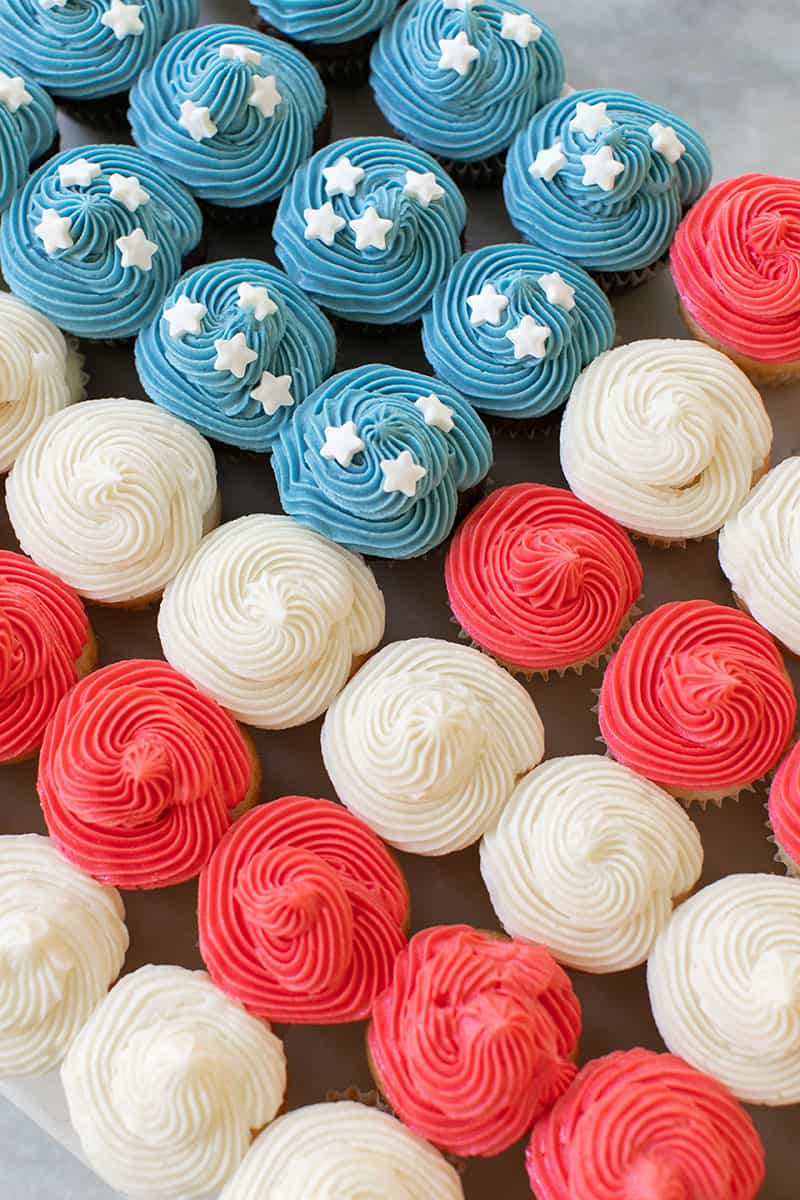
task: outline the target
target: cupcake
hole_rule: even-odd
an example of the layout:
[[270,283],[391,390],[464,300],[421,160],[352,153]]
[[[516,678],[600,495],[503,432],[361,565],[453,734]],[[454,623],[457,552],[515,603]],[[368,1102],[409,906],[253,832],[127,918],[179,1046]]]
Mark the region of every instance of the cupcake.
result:
[[641,1049],[615,1052],[588,1064],[547,1115],[535,1126],[525,1157],[531,1186],[538,1200],[596,1200],[617,1197],[633,1200],[701,1200],[755,1200],[765,1174],[764,1148],[749,1116],[724,1087],[674,1056]]
[[23,550],[84,597],[96,603],[129,608],[145,607],[159,598],[165,586],[196,549],[205,533],[218,522],[219,508],[215,461],[210,446],[198,433],[160,408],[138,400],[99,399],[72,406],[46,419],[17,460],[6,484],[6,502],[11,523]]
[[485,247],[463,256],[434,294],[432,304],[423,316],[423,348],[436,374],[462,392],[477,409],[501,419],[532,422],[563,405],[580,371],[614,343],[615,323],[611,305],[590,276],[564,258],[519,243]]
[[773,429],[760,396],[744,374],[723,355],[697,342],[674,339],[647,339],[616,348],[597,358],[578,379],[564,413],[561,429],[561,466],[571,488],[579,497],[639,535],[665,545],[711,536],[742,506],[754,482],[768,469]]
[[334,369],[337,342],[330,323],[289,277],[275,267],[254,259],[233,259],[196,268],[181,279],[164,300],[159,316],[139,334],[136,345],[136,365],[142,385],[151,399],[217,441],[255,452],[268,452],[281,429],[290,422],[294,410]]
[[280,729],[306,724],[324,712],[358,666],[382,639],[385,621],[384,599],[372,572],[361,559],[285,516],[258,514],[228,523],[206,537],[166,589],[158,618],[158,631],[166,658],[242,722],[261,728]]
[[710,151],[698,133],[673,113],[629,93],[604,89],[574,92],[555,101],[539,112],[517,135],[510,148],[504,184],[505,199],[512,222],[527,240],[573,260],[595,275],[605,288],[632,286],[644,281],[665,258],[683,213],[704,193],[711,179]]
[[14,198],[0,225],[0,261],[7,283],[21,299],[35,306],[64,331],[93,340],[126,340],[157,316],[162,304],[181,273],[183,260],[200,242],[202,223],[200,211],[189,193],[135,146],[95,145],[64,151],[38,169]]
[[63,696],[95,667],[97,656],[96,641],[85,610],[77,594],[53,574],[39,567],[23,555],[0,550],[0,763],[17,762],[33,756],[39,749],[48,723]]
[[481,872],[496,914],[507,933],[522,940],[543,943],[563,965],[597,974],[630,969],[645,961],[675,905],[692,891],[701,873],[704,851],[695,825],[669,794],[619,763],[598,755],[578,755],[546,761],[522,779],[495,825],[483,837],[480,849]]
[[517,0],[463,0],[408,0],[383,29],[371,55],[371,82],[377,104],[397,133],[442,160],[459,177],[472,182],[487,182],[501,177],[508,144],[542,106],[558,97],[564,84],[564,57],[553,32]]
[[[7,208],[14,194],[27,178],[31,170],[58,148],[58,136],[55,107],[51,98],[38,84],[20,74],[20,68],[6,56],[0,35],[0,165],[0,214]],[[0,30],[4,18],[0,8]]]
[[204,972],[186,970],[178,966],[147,965],[120,980],[74,1041],[61,1071],[70,1117],[88,1164],[111,1188],[149,1200],[195,1199],[217,1191],[234,1172],[247,1151],[254,1135],[277,1115],[283,1103],[286,1081],[284,1046],[265,1023],[252,1018],[219,991]]
[[369,52],[380,27],[392,14],[402,0],[320,0],[312,6],[297,0],[251,0],[251,6],[261,27],[268,33],[284,38],[298,46],[312,61],[327,81],[340,86],[355,86],[366,81],[369,69]]
[[478,840],[496,821],[522,775],[540,762],[544,752],[544,732],[537,709],[524,687],[490,659],[471,648],[431,638],[418,638],[389,644],[362,667],[330,707],[322,728],[321,743],[326,770],[341,801],[391,845],[408,852],[434,856],[461,850]]
[[797,968],[800,941],[800,880],[756,873],[731,875],[708,885],[678,908],[658,940],[648,963],[648,985],[654,1018],[667,1049],[724,1084],[739,1099],[751,1104],[783,1105],[800,1103],[800,973]]
[[34,834],[0,837],[0,1074],[0,1078],[43,1075],[58,1065],[86,1021],[120,973],[129,943],[122,900],[113,888],[101,886],[65,861],[47,838]]
[[484,479],[493,460],[490,433],[470,405],[451,386],[421,374],[378,363],[351,369],[333,376],[298,406],[273,447],[272,464],[284,510],[297,520],[354,551],[382,558],[403,559],[422,556],[446,540],[458,515],[461,494],[475,491]]
[[378,994],[389,984],[393,964],[404,945],[409,909],[408,889],[401,871],[377,837],[362,822],[331,801],[289,795],[253,810],[228,832],[201,876],[198,906],[200,950],[207,967],[220,988],[256,1016],[291,1024],[336,1024],[366,1019]]
[[574,1063],[581,1026],[581,1008],[567,975],[543,947],[510,940],[463,925],[431,927],[416,934],[396,960],[390,985],[376,1000],[368,1033],[368,1049],[375,1080],[399,1117],[412,1131],[442,1149],[461,1156],[488,1156],[500,1153],[524,1135],[568,1086],[577,1072]]
[[318,152],[297,171],[282,197],[273,231],[277,256],[290,276],[323,307],[348,321],[378,327],[412,324],[421,318],[436,288],[459,257],[466,218],[466,203],[455,183],[433,158],[405,142],[383,137],[355,137],[334,142]]
[[182,182],[217,217],[239,225],[259,225],[274,214],[274,205],[298,166],[312,154],[315,133],[327,112],[324,87],[314,67],[290,45],[236,25],[205,25],[172,38],[142,74],[131,93],[130,122],[136,143],[155,158],[166,172]]
[[620,527],[564,489],[533,483],[522,483],[497,489],[481,502],[458,528],[449,548],[445,565],[445,580],[453,616],[469,637],[513,671],[536,673],[596,666],[611,650],[630,621],[642,587],[643,568],[627,535]]
[[736,797],[775,766],[793,734],[797,707],[794,692],[779,652],[770,636],[745,613],[704,600],[665,603],[632,626],[606,670],[600,693],[598,713],[601,733],[614,758],[687,802],[716,803],[727,797]]
[[800,743],[796,743],[781,763],[773,778],[769,793],[768,806],[769,820],[777,850],[776,860],[782,862],[790,875],[800,876]]
[[681,223],[672,246],[670,263],[684,321],[692,334],[726,353],[756,381],[774,384],[797,379],[800,375],[800,296],[796,282],[800,263],[800,180],[748,173],[715,185]]

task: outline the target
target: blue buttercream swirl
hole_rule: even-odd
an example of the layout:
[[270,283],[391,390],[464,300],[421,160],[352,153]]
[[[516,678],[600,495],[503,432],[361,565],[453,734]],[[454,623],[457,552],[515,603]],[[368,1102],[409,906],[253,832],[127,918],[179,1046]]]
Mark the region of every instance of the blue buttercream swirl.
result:
[[[424,375],[379,363],[349,370],[333,376],[300,405],[274,445],[272,461],[284,510],[303,524],[357,552],[394,559],[415,558],[441,543],[451,531],[456,518],[459,492],[475,486],[487,473],[493,457],[490,435],[471,405],[449,385]],[[418,482],[414,496],[384,489],[382,461],[395,459],[405,451],[426,473]],[[364,445],[347,467],[321,454],[329,427],[340,427],[351,421]],[[433,394],[452,411],[453,428],[449,431],[428,423],[415,401]]]
[[[523,244],[504,244],[485,247],[463,256],[434,296],[432,305],[423,318],[423,347],[436,375],[459,390],[481,411],[514,418],[535,418],[551,412],[565,402],[579,373],[596,357],[614,344],[615,324],[612,308],[601,289],[584,270],[559,255]],[[515,358],[514,344],[507,335],[527,317],[549,330],[543,357]],[[495,323],[472,324],[468,298],[479,295],[488,284],[508,302]],[[572,305],[550,301],[540,279],[555,273],[573,290]]]
[[[28,99],[12,102],[0,100],[0,212],[4,211],[14,194],[29,174],[31,165],[51,148],[57,133],[55,106],[47,93],[35,82],[25,77],[24,70],[10,59],[0,57],[0,81],[22,79]],[[19,89],[15,86],[12,94],[16,95]]]
[[[0,224],[0,262],[11,291],[49,317],[60,329],[91,339],[123,339],[134,335],[158,314],[162,301],[181,273],[182,259],[199,243],[202,230],[201,212],[188,191],[164,173],[152,159],[137,148],[120,145],[87,145],[57,154],[34,173],[12,201]],[[35,231],[49,208],[70,222],[69,233],[74,245],[48,253],[41,237]],[[117,239],[135,234],[136,229],[157,246],[148,271],[136,266],[125,267]],[[133,211],[113,196],[111,175],[134,177],[149,197]],[[85,186],[62,184],[59,167],[79,159],[101,166],[100,174]]]
[[356,40],[380,28],[398,6],[401,0],[319,0],[311,6],[306,0],[255,0],[254,6],[262,19],[284,34],[299,41],[321,44],[337,44]]
[[[541,106],[560,94],[564,81],[564,60],[554,33],[537,18],[531,18],[542,33],[525,45],[502,35],[504,14],[531,16],[529,9],[514,0],[483,0],[474,7],[447,8],[442,0],[409,0],[383,29],[371,55],[371,81],[377,103],[391,125],[412,142],[440,157],[467,162],[484,160],[505,150],[514,136]],[[439,41],[464,35],[479,54],[464,75],[438,65],[442,54]]]
[[[334,331],[325,316],[281,270],[256,259],[234,259],[201,266],[184,275],[166,298],[160,316],[143,330],[136,342],[136,365],[143,387],[150,398],[209,437],[252,451],[267,452],[284,426],[291,420],[296,407],[334,370],[336,347]],[[229,371],[215,369],[217,339],[234,340],[240,333],[256,355],[240,380]],[[167,313],[183,297],[205,308],[198,333],[184,332],[172,336]],[[276,377],[289,376],[292,403],[275,407],[253,396],[266,372]],[[240,285],[265,288],[275,310],[262,318],[254,306],[241,305]]]
[[[199,197],[234,209],[271,201],[280,194],[299,164],[312,154],[314,132],[326,110],[325,88],[314,66],[293,46],[253,30],[231,25],[211,25],[192,30],[171,40],[142,74],[132,91],[129,117],[135,141]],[[207,110],[217,132],[198,141],[180,123],[182,103],[187,101]],[[280,99],[270,116],[249,102],[254,93],[254,80],[272,77]],[[252,54],[236,57],[231,47],[259,55],[259,62],[246,61]]]
[[[598,89],[578,92],[560,99],[540,111],[515,139],[509,151],[504,186],[506,204],[513,223],[528,241],[555,251],[594,271],[632,271],[653,264],[667,252],[683,213],[708,188],[711,177],[710,152],[697,131],[669,111],[629,93]],[[593,183],[585,185],[583,155],[593,155],[607,147],[623,169],[608,192]],[[579,102],[590,104],[605,103],[611,124],[591,139],[582,131],[569,129]],[[686,148],[675,163],[654,147],[650,127],[656,123],[672,128]],[[559,144],[567,163],[549,180],[532,176],[530,169],[538,154]]]
[[[323,307],[351,320],[373,324],[409,323],[419,318],[436,288],[461,254],[460,239],[466,220],[466,204],[456,184],[433,158],[410,144],[392,138],[356,137],[339,140],[322,149],[298,170],[283,194],[273,231],[277,255],[288,273]],[[360,219],[370,207],[381,217],[392,221],[384,249],[358,249],[351,221]],[[330,246],[318,238],[306,238],[306,210],[316,210],[329,202],[344,224]],[[354,195],[327,193],[323,171],[347,157],[354,168],[364,170],[364,178],[356,185]],[[442,194],[427,204],[406,193],[409,172],[432,177]]]
[[164,42],[175,33],[197,23],[199,12],[198,0],[137,0],[142,30],[118,38],[111,27],[101,22],[109,12],[111,0],[66,0],[65,4],[45,8],[39,0],[4,0],[0,7],[0,53],[24,59],[29,76],[57,96],[78,99],[99,98],[127,91],[141,72],[153,59]]

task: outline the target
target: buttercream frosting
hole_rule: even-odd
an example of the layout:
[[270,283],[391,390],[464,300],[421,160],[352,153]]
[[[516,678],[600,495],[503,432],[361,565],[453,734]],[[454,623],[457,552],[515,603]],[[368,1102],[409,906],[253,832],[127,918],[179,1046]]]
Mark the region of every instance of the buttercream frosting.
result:
[[311,7],[303,0],[254,0],[254,7],[262,19],[292,39],[313,44],[338,45],[360,39],[378,29],[392,14],[400,0],[319,0]]
[[778,848],[780,857],[791,875],[800,875],[800,743],[797,743],[781,763],[770,786],[768,806],[769,818]]
[[0,37],[0,214],[4,211],[14,194],[28,176],[32,164],[49,152],[57,136],[56,114],[54,104],[47,92],[31,79],[26,77],[27,71],[8,58]]

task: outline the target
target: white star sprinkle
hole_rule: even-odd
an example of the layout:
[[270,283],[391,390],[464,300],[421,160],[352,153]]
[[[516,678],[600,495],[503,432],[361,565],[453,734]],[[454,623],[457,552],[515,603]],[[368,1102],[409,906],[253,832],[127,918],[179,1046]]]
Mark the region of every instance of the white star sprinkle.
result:
[[477,4],[481,0],[443,0],[444,6],[447,9],[453,9],[461,11],[468,11]]
[[612,191],[615,185],[615,180],[625,169],[624,164],[618,160],[614,158],[612,149],[608,146],[602,146],[594,155],[581,155],[581,161],[585,170],[582,182],[585,186],[596,185],[606,192]]
[[325,192],[328,196],[345,195],[352,197],[356,194],[357,185],[363,180],[365,173],[364,169],[351,163],[349,157],[341,156],[332,166],[322,168],[322,173],[326,181]]
[[569,123],[570,130],[580,132],[593,141],[602,129],[613,126],[613,122],[607,115],[607,102],[588,103],[578,100],[575,115]]
[[320,450],[321,456],[328,460],[335,460],[339,466],[346,468],[350,466],[355,455],[365,449],[365,444],[358,434],[355,423],[351,420],[340,426],[326,426],[325,431],[325,441]]
[[85,158],[79,158],[62,164],[58,168],[59,181],[63,187],[87,187],[103,173],[100,164],[92,162]]
[[219,48],[219,57],[226,59],[233,59],[245,63],[250,63],[254,65],[259,65],[262,57],[260,52],[250,47],[237,43],[224,43]]
[[304,234],[306,240],[320,240],[325,244],[329,246],[334,244],[336,234],[345,227],[347,221],[334,212],[332,202],[328,201],[318,208],[306,208],[303,213],[306,224]]
[[356,236],[355,246],[357,250],[364,250],[370,248],[382,250],[386,249],[386,237],[395,224],[392,220],[380,217],[374,206],[369,205],[364,211],[361,217],[350,220],[349,224]]
[[180,109],[181,114],[178,124],[188,131],[193,140],[198,142],[204,139],[213,137],[218,131],[207,106],[199,106],[191,100],[181,102]]
[[271,298],[267,288],[262,286],[255,286],[247,282],[243,282],[237,287],[238,297],[237,307],[242,310],[253,310],[254,319],[262,321],[278,311],[278,306]]
[[502,16],[501,35],[503,39],[514,41],[520,47],[527,47],[530,43],[539,39],[543,32],[541,27],[536,24],[528,13],[514,14],[506,11]]
[[274,114],[276,108],[282,101],[282,97],[277,88],[274,75],[265,76],[253,75],[251,92],[247,102],[249,106],[255,107],[265,118],[271,118]]
[[575,306],[575,288],[568,284],[558,271],[542,275],[537,279],[545,292],[548,302],[570,312]]
[[381,460],[380,465],[384,477],[383,492],[400,492],[411,499],[415,496],[418,482],[427,475],[427,469],[414,462],[411,453],[407,450],[403,450],[393,459]]
[[454,70],[461,76],[466,76],[471,69],[473,62],[479,58],[480,51],[469,42],[466,32],[461,31],[452,39],[439,39],[438,43],[441,53],[438,65],[442,70]]
[[128,36],[140,36],[144,30],[144,24],[139,14],[142,6],[138,4],[127,4],[120,0],[111,0],[109,9],[101,18],[101,24],[110,28],[118,41]]
[[433,172],[418,172],[407,169],[403,194],[418,201],[424,208],[428,208],[431,202],[441,199],[445,194],[445,190],[438,182]]
[[152,266],[152,258],[158,251],[158,245],[147,238],[142,228],[138,227],[129,235],[116,238],[116,244],[121,252],[121,264],[124,269],[136,267],[144,271],[150,271]]
[[258,386],[250,393],[251,397],[261,405],[265,415],[272,416],[282,407],[290,407],[295,403],[291,391],[292,380],[290,375],[275,376],[266,369]]
[[43,210],[41,222],[35,226],[34,232],[42,240],[47,254],[51,255],[58,250],[68,249],[75,244],[71,235],[71,221],[69,217],[62,217],[56,209],[48,208]]
[[674,164],[679,161],[686,148],[685,144],[681,142],[673,127],[664,125],[659,122],[655,122],[649,127],[648,131],[651,137],[653,149],[657,152],[662,153],[669,163]]
[[534,161],[529,168],[529,173],[535,178],[551,181],[557,173],[567,165],[568,160],[563,151],[563,143],[559,141],[548,148],[543,148],[539,150]]
[[4,72],[0,71],[0,100],[11,113],[16,113],[20,107],[30,105],[33,98],[31,93],[27,91],[23,78],[19,76],[10,76]]
[[193,302],[187,294],[181,294],[173,306],[164,310],[163,315],[169,324],[169,333],[172,338],[180,338],[187,333],[198,334],[202,333],[202,322],[207,312],[206,306],[198,302]]
[[129,212],[133,213],[141,206],[148,203],[150,198],[148,192],[142,188],[136,176],[126,176],[116,173],[112,173],[109,178],[110,190],[112,199],[122,203]]
[[64,8],[68,0],[39,0],[41,7],[48,10],[58,7],[59,8]]
[[479,327],[485,324],[497,325],[501,322],[502,316],[509,304],[509,298],[499,293],[492,283],[485,283],[479,293],[467,297],[467,303],[471,309],[470,322],[473,326]]
[[249,365],[258,358],[257,352],[248,345],[244,334],[240,332],[229,339],[216,339],[214,345],[217,355],[214,365],[214,371],[228,371],[239,379],[243,378]]
[[415,407],[422,412],[426,425],[440,429],[443,433],[449,433],[454,427],[453,408],[445,405],[435,393],[418,398],[415,402]]
[[551,332],[548,327],[538,324],[533,317],[526,315],[521,320],[519,324],[504,335],[514,344],[514,358],[518,360],[528,357],[539,359],[543,358],[546,352],[546,345]]

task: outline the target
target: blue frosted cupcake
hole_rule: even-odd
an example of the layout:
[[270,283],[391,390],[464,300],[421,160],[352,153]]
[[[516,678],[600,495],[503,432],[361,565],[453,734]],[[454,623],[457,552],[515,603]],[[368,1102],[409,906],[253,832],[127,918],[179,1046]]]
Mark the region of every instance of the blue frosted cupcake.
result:
[[506,204],[513,222],[527,240],[564,256],[594,273],[605,287],[633,286],[648,277],[656,263],[664,261],[682,215],[708,188],[711,176],[710,151],[699,134],[672,113],[629,93],[601,90],[576,92],[547,106],[518,134],[509,151],[504,187]]
[[314,63],[328,82],[352,87],[367,80],[369,64],[369,51],[381,26],[391,17],[401,0],[320,0],[312,6],[303,0],[251,0],[251,5],[261,26],[266,32],[286,39],[299,47]]
[[422,555],[445,540],[454,526],[461,495],[474,494],[492,463],[492,438],[471,405],[448,385],[424,375],[385,365],[368,365],[334,375],[299,406],[274,445],[272,461],[284,510],[303,524],[354,551],[383,558],[404,559]]
[[520,2],[510,0],[409,0],[383,29],[371,55],[371,82],[377,102],[388,121],[401,135],[442,160],[458,176],[480,183],[500,177],[507,147],[514,136],[540,107],[560,95],[564,82],[564,60],[554,34]]
[[36,83],[23,77],[18,66],[4,57],[0,57],[0,214],[6,209],[14,194],[37,164],[57,149],[58,137],[55,107],[49,95]]
[[0,263],[11,290],[66,331],[92,340],[123,340],[133,336],[159,313],[161,304],[182,272],[182,260],[198,246],[202,231],[202,216],[190,193],[163,172],[147,155],[132,147],[117,145],[90,145],[60,153],[36,171],[13,199],[0,224]]
[[312,154],[316,129],[325,134],[326,98],[321,79],[312,65],[291,45],[235,25],[211,25],[188,31],[170,40],[132,89],[129,117],[135,141],[212,209],[212,215],[251,225],[261,222],[296,170]]
[[434,159],[407,143],[383,137],[355,137],[334,142],[313,156],[295,175],[282,197],[273,231],[277,255],[290,276],[323,307],[353,323],[380,326],[410,324],[419,319],[437,287],[460,255],[462,234],[466,220],[466,204],[457,186]]
[[143,330],[136,342],[136,365],[143,386],[150,399],[194,426],[207,437],[250,451],[268,452],[283,427],[290,421],[295,408],[334,370],[336,346],[333,328],[321,312],[282,271],[259,260],[237,259],[200,266],[181,278],[167,297],[158,318]]

